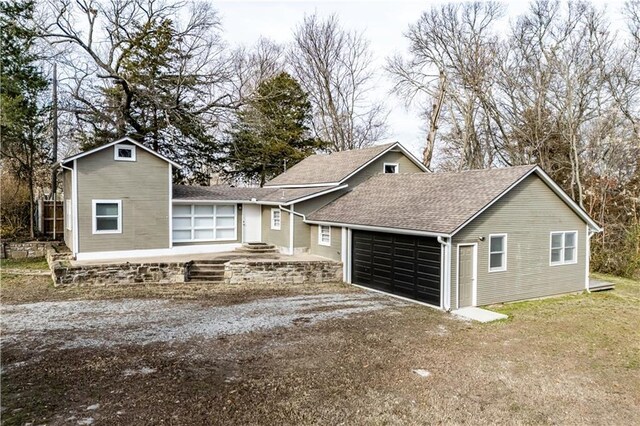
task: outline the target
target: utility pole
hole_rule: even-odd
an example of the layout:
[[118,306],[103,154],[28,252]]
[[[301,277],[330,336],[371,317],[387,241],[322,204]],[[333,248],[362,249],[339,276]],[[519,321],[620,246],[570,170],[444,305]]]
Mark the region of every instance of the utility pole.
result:
[[[53,143],[52,152],[52,165],[57,162],[58,152],[58,97],[57,64],[55,61],[53,64],[52,98],[52,145]],[[52,167],[51,176],[51,199],[55,200],[57,189],[57,170]]]

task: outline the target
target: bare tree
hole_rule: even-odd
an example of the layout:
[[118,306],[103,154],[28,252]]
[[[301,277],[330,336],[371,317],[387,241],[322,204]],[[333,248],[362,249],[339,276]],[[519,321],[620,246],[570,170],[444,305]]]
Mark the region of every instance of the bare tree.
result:
[[285,71],[285,57],[284,47],[266,38],[261,38],[253,45],[248,47],[242,46],[236,49],[233,53],[231,62],[233,67],[233,73],[234,77],[233,82],[235,89],[235,98],[239,99],[242,103],[253,94],[256,89],[261,83],[274,77]]
[[423,157],[424,164],[430,166],[435,144],[435,132],[439,127],[440,112],[444,109],[442,120],[448,131],[442,137],[453,146],[452,153],[461,153],[455,168],[481,168],[493,163],[494,150],[488,142],[493,136],[486,110],[480,107],[491,107],[491,89],[498,42],[492,26],[504,15],[504,6],[494,2],[475,2],[462,4],[449,4],[433,7],[422,15],[416,23],[411,25],[405,35],[410,43],[410,54],[408,60],[399,55],[387,59],[387,69],[394,78],[394,92],[408,103],[417,102],[422,105],[428,118],[429,130]]
[[369,98],[374,81],[371,53],[368,42],[361,34],[344,30],[335,15],[323,20],[316,15],[306,16],[301,25],[295,31],[293,45],[287,56],[293,74],[300,82],[304,90],[308,93],[314,109],[313,127],[317,137],[328,142],[330,150],[339,151],[364,147],[385,135],[387,113],[382,103],[376,103]]

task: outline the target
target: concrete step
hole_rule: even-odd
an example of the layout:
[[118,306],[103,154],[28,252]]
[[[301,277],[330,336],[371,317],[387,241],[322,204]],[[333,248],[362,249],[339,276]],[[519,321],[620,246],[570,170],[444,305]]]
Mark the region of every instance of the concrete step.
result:
[[278,253],[278,251],[276,248],[262,249],[244,249],[240,248],[235,250],[236,252],[249,253]]
[[222,265],[225,263],[229,262],[229,259],[213,259],[209,260],[196,260],[192,261],[192,265],[196,266],[197,265]]
[[211,273],[205,274],[200,273],[202,274],[194,274],[190,275],[190,281],[223,281],[224,279],[224,273],[216,274]]
[[190,270],[190,274],[192,275],[200,273],[208,274],[211,273],[224,273],[224,268],[220,268],[200,267],[192,267]]

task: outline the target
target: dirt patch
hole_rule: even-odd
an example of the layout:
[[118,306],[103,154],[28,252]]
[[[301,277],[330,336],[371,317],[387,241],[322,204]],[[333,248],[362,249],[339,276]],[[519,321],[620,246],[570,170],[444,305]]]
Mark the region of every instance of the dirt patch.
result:
[[[499,323],[479,324],[457,320],[448,314],[415,305],[394,306],[311,323],[303,319],[328,310],[320,308],[323,302],[340,311],[356,300],[368,303],[364,293],[362,299],[342,294],[350,300],[311,298],[310,305],[285,308],[288,325],[262,329],[257,327],[238,334],[192,335],[133,343],[117,335],[103,338],[122,342],[117,345],[63,347],[65,342],[73,342],[77,331],[65,327],[54,330],[48,347],[35,350],[33,343],[14,342],[2,347],[2,373],[3,424],[101,424],[276,424],[280,425],[339,424],[640,424],[640,314],[638,306],[640,283],[622,279],[613,292],[565,297],[499,307],[511,317]],[[221,314],[215,300],[192,302],[182,299],[163,305],[147,305],[147,310],[180,308],[205,314],[204,323],[214,323],[208,316]],[[267,307],[251,302],[250,315],[278,317],[280,306],[295,303],[279,296]],[[81,331],[98,318],[96,313],[85,307],[86,317],[79,316],[72,321]],[[18,333],[28,342],[43,336],[23,325]],[[117,328],[127,323],[114,326],[105,334],[119,334]],[[431,374],[422,378],[414,370],[426,370]],[[60,328],[61,317],[50,326]],[[135,324],[129,324],[134,331],[142,329]]]

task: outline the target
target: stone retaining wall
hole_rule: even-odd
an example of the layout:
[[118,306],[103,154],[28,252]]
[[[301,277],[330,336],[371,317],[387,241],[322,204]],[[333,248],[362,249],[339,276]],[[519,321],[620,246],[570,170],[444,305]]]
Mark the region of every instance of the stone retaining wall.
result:
[[13,259],[19,259],[32,258],[45,257],[48,248],[57,243],[33,241],[35,242],[2,242],[2,246],[0,249],[0,258]]
[[225,264],[225,283],[231,284],[244,283],[284,284],[297,283],[316,283],[335,282],[343,280],[342,267],[341,263],[333,261],[271,261],[267,260],[261,261],[248,261],[231,261]]
[[55,286],[66,286],[111,285],[150,283],[184,283],[184,263],[151,263],[133,264],[129,263],[117,264],[71,266],[61,261],[55,261],[52,268],[52,276]]

